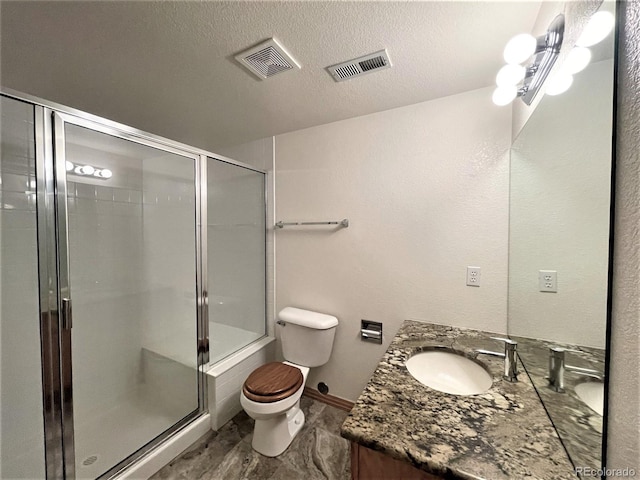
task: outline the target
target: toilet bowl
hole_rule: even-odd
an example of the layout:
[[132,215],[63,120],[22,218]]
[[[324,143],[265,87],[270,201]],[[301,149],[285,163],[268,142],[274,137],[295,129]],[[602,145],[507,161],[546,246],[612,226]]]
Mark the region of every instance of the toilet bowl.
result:
[[[305,418],[304,413],[300,408],[300,401],[308,374],[309,368],[293,364],[289,362],[283,362],[282,364],[299,370],[302,377],[302,381],[299,386],[284,398],[272,402],[252,400],[246,396],[246,382],[241,393],[240,403],[245,411],[255,422],[252,446],[254,450],[268,457],[274,457],[283,453],[303,426]],[[262,367],[271,366],[275,364],[268,364]]]
[[255,451],[269,457],[275,457],[284,452],[304,425],[305,417],[300,407],[300,401],[310,368],[325,364],[329,359],[332,349],[335,332],[338,322],[337,318],[332,316],[291,307],[287,307],[278,313],[284,362],[272,362],[257,368],[247,377],[240,394],[240,403],[247,414],[255,420],[252,446]]

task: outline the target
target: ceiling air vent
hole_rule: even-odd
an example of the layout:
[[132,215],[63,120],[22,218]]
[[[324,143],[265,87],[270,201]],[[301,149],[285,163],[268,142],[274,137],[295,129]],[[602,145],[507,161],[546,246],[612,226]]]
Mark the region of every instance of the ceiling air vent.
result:
[[300,66],[280,44],[273,38],[272,38],[235,56],[236,60],[255,75],[262,80],[286,71],[301,68]]
[[392,64],[385,49],[384,50],[360,57],[352,60],[328,67],[327,69],[336,82],[347,80],[359,76],[384,69],[390,68]]

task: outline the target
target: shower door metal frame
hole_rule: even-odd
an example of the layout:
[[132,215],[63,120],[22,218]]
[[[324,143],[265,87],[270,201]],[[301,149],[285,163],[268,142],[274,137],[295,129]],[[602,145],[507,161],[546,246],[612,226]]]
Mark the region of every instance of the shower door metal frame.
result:
[[101,478],[108,478],[117,474],[142,457],[194,419],[207,411],[206,394],[206,378],[199,362],[208,356],[208,342],[201,340],[201,332],[206,333],[202,326],[204,298],[204,291],[202,282],[200,229],[201,221],[201,198],[200,193],[202,157],[190,151],[178,148],[149,139],[143,134],[123,131],[115,127],[73,115],[45,108],[45,116],[51,116],[53,125],[54,155],[53,161],[55,178],[57,259],[58,267],[58,318],[62,319],[59,326],[60,340],[62,395],[62,415],[65,474],[65,478],[75,478],[75,451],[73,439],[73,399],[71,338],[72,324],[70,303],[72,299],[69,271],[69,255],[66,160],[65,143],[65,125],[69,124],[85,128],[117,138],[147,146],[193,160],[195,196],[194,201],[195,210],[194,215],[195,239],[194,254],[196,300],[195,305],[196,312],[197,334],[193,346],[197,348],[197,387],[198,407],[159,436],[152,439],[142,447],[104,473]]
[[44,107],[36,105],[34,122],[35,136],[37,214],[38,264],[40,308],[41,355],[43,394],[43,407],[45,466],[47,478],[65,478],[64,445],[65,440],[62,417],[62,407],[60,333],[59,321],[56,242],[55,184],[51,116],[46,116]]
[[198,381],[199,397],[208,411],[208,393],[207,376],[205,370],[210,358],[209,325],[209,302],[208,269],[207,216],[208,212],[207,201],[208,190],[207,179],[207,156],[200,153],[198,164],[196,191],[198,209],[197,222],[197,241],[198,261],[197,265],[199,278],[198,305],[199,316],[198,321],[198,366],[199,374],[203,376],[203,381]]
[[[58,326],[60,349],[61,414],[63,437],[63,453],[65,478],[75,478],[75,458],[73,416],[73,390],[72,367],[71,332],[72,325],[71,298],[69,275],[68,218],[67,201],[67,184],[65,166],[65,147],[64,124],[55,112],[45,108],[45,117],[49,117],[52,129],[53,151],[53,157],[51,161],[53,168],[53,179],[54,189],[53,193],[55,218],[53,235],[55,239],[56,249],[56,276],[57,290],[51,293],[57,296],[58,320]],[[64,174],[60,174],[61,164]]]

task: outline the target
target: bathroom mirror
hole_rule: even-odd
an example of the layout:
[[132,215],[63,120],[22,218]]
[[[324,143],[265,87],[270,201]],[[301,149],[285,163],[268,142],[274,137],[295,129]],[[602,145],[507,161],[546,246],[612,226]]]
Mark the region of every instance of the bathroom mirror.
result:
[[[575,467],[601,468],[607,304],[609,261],[613,99],[614,35],[610,33],[604,41],[590,48],[593,58],[585,69],[573,75],[573,83],[566,93],[555,96],[545,95],[513,143],[511,153],[510,194],[508,327],[510,336],[517,339],[520,358],[538,392]],[[552,384],[548,381],[550,352],[553,347],[564,360],[564,385]],[[613,12],[614,4],[606,1],[601,10]]]

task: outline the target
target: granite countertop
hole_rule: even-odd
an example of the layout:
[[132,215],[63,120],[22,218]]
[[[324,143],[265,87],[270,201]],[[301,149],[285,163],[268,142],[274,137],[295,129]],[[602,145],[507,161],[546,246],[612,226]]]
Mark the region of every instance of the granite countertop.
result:
[[519,382],[511,383],[502,379],[503,363],[502,358],[480,355],[477,359],[493,376],[493,385],[486,393],[472,396],[449,395],[426,387],[411,376],[405,366],[406,360],[413,354],[432,346],[445,346],[470,358],[475,358],[474,348],[482,348],[500,351],[501,344],[489,339],[492,333],[406,320],[400,328],[341,429],[342,436],[361,445],[406,462],[421,470],[450,479],[519,479],[524,478],[546,480],[576,479],[572,465],[527,375],[519,364]]
[[596,470],[601,468],[601,461],[603,418],[580,400],[574,390],[577,384],[597,380],[592,378],[566,371],[564,375],[565,393],[558,393],[549,388],[547,379],[548,369],[549,347],[556,346],[579,351],[577,352],[567,352],[565,358],[566,364],[590,369],[604,373],[605,351],[601,349],[513,336],[518,342],[518,352],[527,372],[547,410],[573,463],[579,467],[588,467]]

